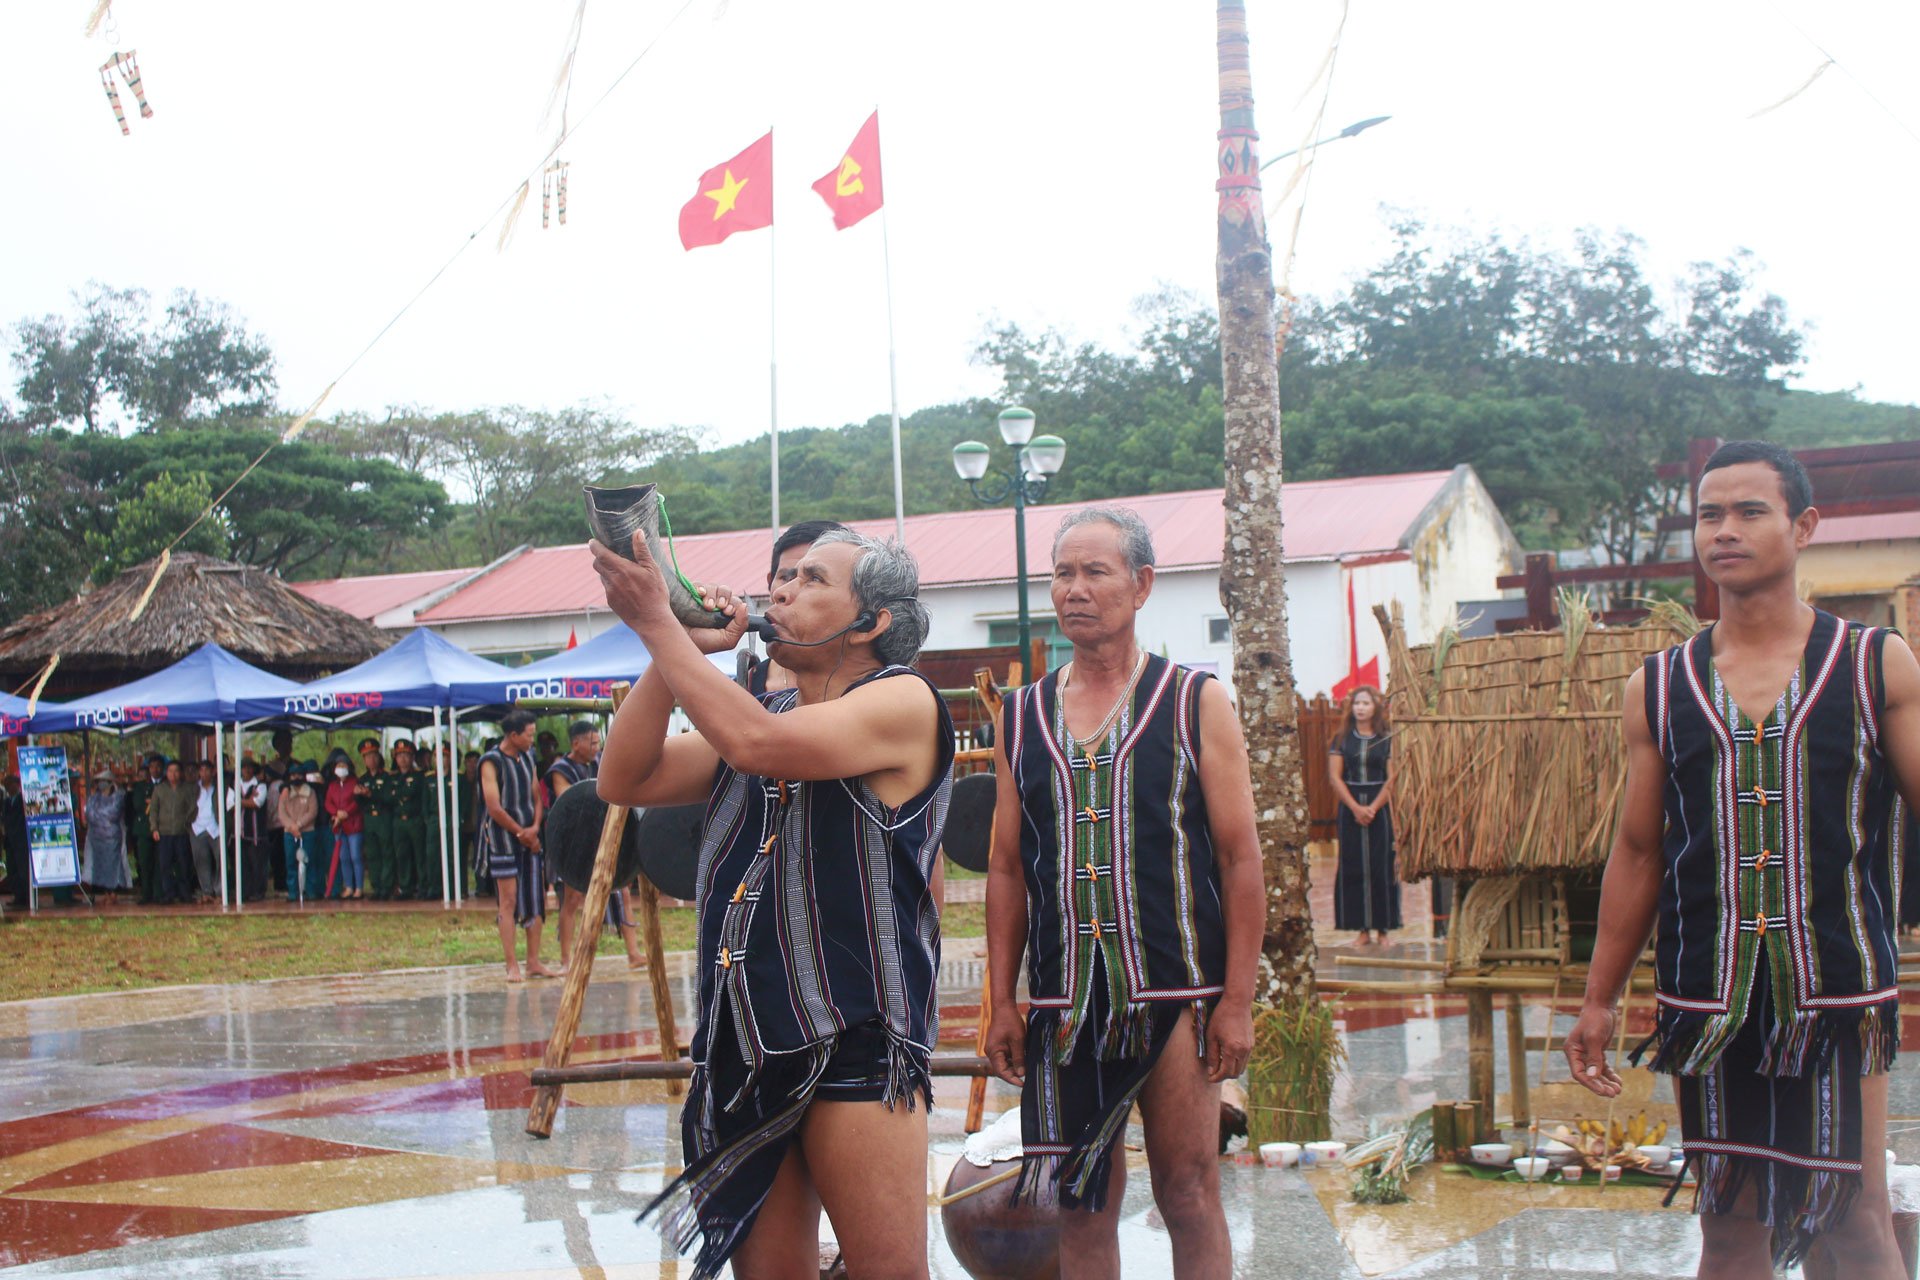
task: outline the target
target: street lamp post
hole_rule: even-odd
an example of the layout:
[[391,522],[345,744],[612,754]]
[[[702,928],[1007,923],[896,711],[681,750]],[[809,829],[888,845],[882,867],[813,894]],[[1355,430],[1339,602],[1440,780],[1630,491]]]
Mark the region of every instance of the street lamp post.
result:
[[967,482],[973,498],[982,505],[995,506],[1011,501],[1015,524],[1019,649],[1023,671],[1032,663],[1032,655],[1024,513],[1027,506],[1042,502],[1052,477],[1063,464],[1067,445],[1058,435],[1034,436],[1035,416],[1031,410],[1015,407],[1004,410],[997,418],[1002,440],[1016,452],[1012,470],[996,472],[985,487],[980,483],[988,478],[991,462],[990,446],[975,440],[956,445],[952,453],[955,472]]

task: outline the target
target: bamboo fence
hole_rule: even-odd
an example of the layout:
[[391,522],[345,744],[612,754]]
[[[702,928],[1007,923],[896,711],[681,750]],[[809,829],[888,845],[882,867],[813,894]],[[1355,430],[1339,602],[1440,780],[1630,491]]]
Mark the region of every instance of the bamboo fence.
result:
[[1466,878],[1601,866],[1608,854],[1626,772],[1620,720],[1626,681],[1647,657],[1689,636],[1698,624],[1682,610],[1660,608],[1642,625],[1625,628],[1594,627],[1583,598],[1569,594],[1562,602],[1563,630],[1460,639],[1448,628],[1432,644],[1409,647],[1398,611],[1387,629],[1392,676],[1389,698],[1394,734],[1395,792],[1393,808],[1399,872],[1406,881],[1434,875]]

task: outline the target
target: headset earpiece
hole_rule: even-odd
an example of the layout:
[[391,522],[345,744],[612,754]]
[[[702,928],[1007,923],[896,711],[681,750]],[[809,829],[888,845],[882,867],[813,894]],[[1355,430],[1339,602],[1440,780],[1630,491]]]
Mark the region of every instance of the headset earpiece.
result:
[[850,630],[858,632],[872,631],[877,625],[877,616],[871,611],[862,611],[851,625]]

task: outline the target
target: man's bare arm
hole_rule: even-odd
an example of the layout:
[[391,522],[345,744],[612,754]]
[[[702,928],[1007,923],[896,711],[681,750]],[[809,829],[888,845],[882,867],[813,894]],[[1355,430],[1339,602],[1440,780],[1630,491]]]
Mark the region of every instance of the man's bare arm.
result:
[[609,804],[668,806],[698,803],[708,799],[719,762],[718,755],[700,734],[667,735],[675,697],[657,667],[651,667],[624,701],[611,726],[601,760],[597,784],[598,795]]
[[1208,1024],[1207,1063],[1210,1079],[1217,1081],[1235,1077],[1245,1068],[1252,1042],[1251,1007],[1266,918],[1266,893],[1247,749],[1237,713],[1220,682],[1210,679],[1201,686],[1199,774],[1220,881],[1226,946],[1225,992]]
[[1624,695],[1623,726],[1627,756],[1627,774],[1620,817],[1604,875],[1596,940],[1581,1014],[1564,1047],[1576,1081],[1604,1096],[1617,1096],[1622,1084],[1607,1056],[1617,1025],[1617,1007],[1654,927],[1663,862],[1662,843],[1664,820],[1662,793],[1668,773],[1645,714],[1644,673],[1638,670],[1629,678]]
[[1912,648],[1895,636],[1889,636],[1883,655],[1883,677],[1886,693],[1886,703],[1880,739],[1882,753],[1892,768],[1896,782],[1910,812],[1920,812],[1920,662]]
[[1009,762],[1008,745],[1017,702],[1011,697],[1005,702],[995,745],[996,796],[986,894],[986,922],[992,1015],[986,1049],[989,1064],[1004,1081],[1020,1086],[1024,1073],[1024,1028],[1017,1015],[1016,992],[1027,936],[1027,898],[1020,846],[1021,811],[1017,784]]

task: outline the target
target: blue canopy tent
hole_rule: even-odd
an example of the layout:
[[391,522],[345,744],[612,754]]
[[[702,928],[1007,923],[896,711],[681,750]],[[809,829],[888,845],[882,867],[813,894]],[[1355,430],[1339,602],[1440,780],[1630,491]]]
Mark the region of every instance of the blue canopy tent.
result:
[[[502,685],[509,669],[463,650],[427,628],[417,628],[396,644],[359,665],[293,689],[241,700],[237,718],[250,722],[293,718],[334,725],[358,722],[371,725],[389,723],[396,713],[428,713],[439,741],[448,741],[458,707],[488,705],[501,700],[495,696],[466,701],[455,693],[456,686],[489,689]],[[436,772],[436,804],[440,818],[443,903],[458,903],[463,896],[460,880],[450,862],[451,849],[446,815],[459,813],[457,768]]]
[[29,732],[28,722],[31,704],[25,699],[0,691],[0,738],[21,736]]
[[[214,729],[216,760],[223,756],[222,727],[241,718],[236,708],[248,699],[285,697],[301,688],[296,682],[252,666],[211,641],[162,670],[129,683],[64,703],[39,705],[27,722],[26,731],[36,734],[96,730],[123,736],[150,728],[209,725]],[[216,770],[217,799],[216,812],[222,851],[226,850],[226,779]],[[224,856],[219,860],[221,905],[229,905],[228,867]],[[234,733],[234,786],[238,787],[240,741],[237,722]],[[240,885],[239,849],[235,844],[234,889]]]
[[[606,698],[609,685],[616,681],[635,682],[652,665],[651,655],[641,640],[624,622],[616,622],[612,627],[584,643],[518,668],[508,668],[488,681],[456,681],[452,692],[460,706],[513,703],[526,699]],[[721,672],[732,675],[736,668],[736,655],[732,652],[710,655],[710,660]]]

